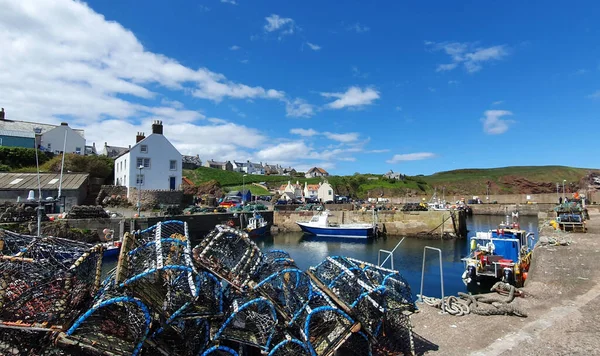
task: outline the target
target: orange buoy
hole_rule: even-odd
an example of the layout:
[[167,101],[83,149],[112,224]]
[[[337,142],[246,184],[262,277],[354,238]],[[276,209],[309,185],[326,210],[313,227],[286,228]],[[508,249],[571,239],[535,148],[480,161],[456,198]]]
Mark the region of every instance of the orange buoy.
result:
[[525,282],[527,278],[528,274],[528,272],[523,272],[522,275],[523,282]]

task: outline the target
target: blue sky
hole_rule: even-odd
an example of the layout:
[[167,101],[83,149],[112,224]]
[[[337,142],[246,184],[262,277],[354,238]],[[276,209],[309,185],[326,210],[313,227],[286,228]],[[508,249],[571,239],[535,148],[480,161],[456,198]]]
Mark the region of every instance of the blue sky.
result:
[[97,145],[132,145],[136,131],[149,132],[150,121],[160,119],[165,125],[165,134],[185,154],[199,154],[202,159],[244,159],[295,166],[298,170],[320,165],[333,174],[382,173],[390,169],[413,175],[461,168],[556,164],[599,168],[597,141],[600,123],[600,3],[589,0],[573,3],[545,1],[466,2],[365,2],[281,1],[219,0],[193,1],[136,1],[0,0],[5,10],[0,14],[0,43],[4,48],[0,66],[11,70],[0,72],[1,102],[9,118],[45,122],[69,121],[71,125],[86,129],[86,138]]

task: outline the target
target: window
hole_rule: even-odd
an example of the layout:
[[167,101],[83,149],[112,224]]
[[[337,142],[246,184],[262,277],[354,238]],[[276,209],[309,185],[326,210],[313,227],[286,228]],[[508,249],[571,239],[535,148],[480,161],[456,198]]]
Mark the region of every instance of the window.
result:
[[177,168],[177,161],[175,160],[170,160],[170,170],[176,170]]
[[137,158],[137,167],[135,168],[140,168],[138,167],[142,166],[145,168],[150,168],[150,158]]
[[137,174],[136,177],[136,185],[144,185],[144,175],[142,174]]
[[148,153],[148,146],[146,145],[141,145],[140,148],[141,153]]
[[81,155],[81,147],[76,147],[75,152],[77,154]]
[[330,189],[328,192],[328,195],[332,196],[330,195],[332,195],[332,191]]
[[124,169],[127,170],[127,159],[125,159],[124,162]]
[[51,147],[51,143],[48,143],[47,146],[47,150],[51,152],[52,151]]

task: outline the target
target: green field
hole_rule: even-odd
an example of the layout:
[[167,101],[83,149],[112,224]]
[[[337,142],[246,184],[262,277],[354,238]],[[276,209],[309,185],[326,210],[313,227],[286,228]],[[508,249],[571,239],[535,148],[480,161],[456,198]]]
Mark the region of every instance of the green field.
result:
[[[577,168],[561,166],[518,166],[486,169],[463,169],[436,173],[428,176],[408,176],[402,181],[389,180],[378,174],[355,174],[351,176],[331,176],[327,178],[338,194],[361,198],[383,196],[430,195],[436,189],[441,192],[442,188],[447,193],[475,195],[484,195],[489,181],[491,185],[491,194],[508,194],[519,193],[529,189],[539,192],[553,192],[556,183],[565,180],[573,186],[577,185],[592,171],[599,171],[595,169]],[[188,170],[184,171],[185,175],[197,184],[211,180],[217,180],[225,190],[240,190],[244,181],[253,194],[261,195],[268,194],[262,188],[250,185],[253,182],[265,182],[270,189],[274,190],[288,181],[313,184],[320,182],[321,178],[313,178],[307,179],[303,177],[248,175],[244,178],[242,173],[233,172],[202,167],[192,171]]]

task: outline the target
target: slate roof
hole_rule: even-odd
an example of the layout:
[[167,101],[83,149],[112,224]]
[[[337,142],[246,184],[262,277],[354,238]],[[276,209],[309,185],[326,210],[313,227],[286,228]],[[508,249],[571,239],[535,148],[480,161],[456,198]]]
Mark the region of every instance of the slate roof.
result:
[[306,173],[318,172],[325,175],[328,175],[328,172],[323,169],[324,168],[317,167],[313,167]]
[[201,161],[199,157],[197,156],[183,155],[182,158],[183,163],[190,164],[195,164],[193,165],[201,166]]
[[35,134],[32,130],[31,132],[27,131],[11,130],[0,129],[0,136],[18,137],[27,138],[35,138]]
[[[4,119],[6,120],[0,120],[0,130],[21,131],[34,133],[34,129],[38,128],[41,129],[40,135],[48,131],[60,126],[61,125],[56,125],[41,123]],[[84,130],[80,129],[72,129],[76,132],[84,138],[85,138],[85,134]]]
[[[0,173],[0,190],[37,190],[38,186],[37,173]],[[64,190],[77,190],[87,181],[89,174],[85,173],[63,173],[62,188]],[[40,185],[43,190],[54,189],[58,189],[60,182],[60,173],[40,173]]]
[[104,147],[105,153],[109,158],[115,158],[127,152],[129,149],[128,147],[124,147],[112,146],[105,145]]

